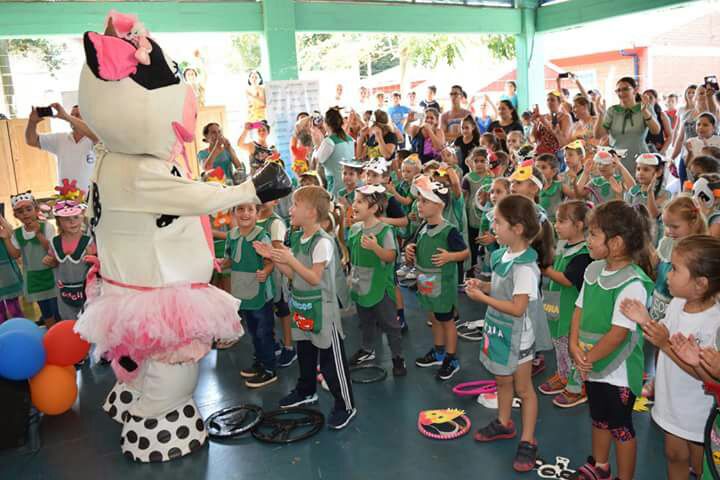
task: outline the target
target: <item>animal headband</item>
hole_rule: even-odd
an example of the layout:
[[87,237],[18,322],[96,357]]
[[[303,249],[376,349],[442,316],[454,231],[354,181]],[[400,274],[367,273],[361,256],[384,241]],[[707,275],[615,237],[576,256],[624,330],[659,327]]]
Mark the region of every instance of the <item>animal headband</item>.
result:
[[535,176],[533,172],[533,168],[534,162],[531,160],[526,160],[520,164],[519,168],[516,169],[510,177],[510,180],[519,181],[532,181],[539,189],[543,189],[543,182],[539,178]]
[[30,190],[26,191],[17,195],[11,195],[10,198],[12,208],[15,209],[19,204],[27,202],[35,204],[35,199]]

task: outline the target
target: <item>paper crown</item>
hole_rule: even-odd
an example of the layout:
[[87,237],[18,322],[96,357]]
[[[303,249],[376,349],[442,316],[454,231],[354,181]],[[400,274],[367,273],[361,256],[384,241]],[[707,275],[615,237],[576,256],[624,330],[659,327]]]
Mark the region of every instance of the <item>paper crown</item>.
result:
[[539,178],[535,176],[533,172],[534,162],[531,160],[526,160],[520,164],[518,168],[514,171],[510,177],[510,181],[532,181],[539,189],[543,189],[543,182]]
[[53,206],[53,215],[56,217],[69,217],[78,215],[82,215],[87,208],[87,205],[83,203],[70,200],[58,200]]
[[657,153],[642,153],[636,157],[636,164],[640,164],[652,166],[658,166],[665,163],[665,159],[661,154]]
[[27,202],[31,203],[35,203],[35,199],[30,190],[26,191],[17,195],[11,195],[10,198],[12,209],[16,208],[19,204]]
[[598,150],[593,158],[594,163],[600,165],[612,165],[613,161],[613,155],[609,151],[603,150]]
[[686,191],[691,191],[693,198],[705,208],[708,209],[712,208],[716,204],[716,199],[720,198],[720,182],[710,182],[707,178],[701,177],[693,183],[689,181],[684,182]]
[[362,194],[365,195],[382,194],[386,192],[386,188],[381,185],[375,185],[367,184],[357,188],[357,191]]
[[77,180],[70,180],[67,178],[63,178],[60,185],[53,188],[57,193],[55,196],[57,200],[64,200],[82,203],[85,196],[86,192],[77,187]]
[[378,174],[385,174],[388,170],[389,164],[385,158],[381,157],[371,159],[365,166],[364,169],[367,171],[371,171]]

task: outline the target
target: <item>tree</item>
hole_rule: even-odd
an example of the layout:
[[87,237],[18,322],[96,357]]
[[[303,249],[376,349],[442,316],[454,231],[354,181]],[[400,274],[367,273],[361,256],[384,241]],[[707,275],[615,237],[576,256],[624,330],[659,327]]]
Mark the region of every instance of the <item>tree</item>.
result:
[[491,34],[486,36],[485,41],[488,49],[493,57],[499,60],[511,60],[516,58],[516,44],[514,35]]
[[231,69],[238,71],[243,71],[258,70],[261,64],[261,50],[260,45],[261,39],[259,34],[255,33],[247,33],[232,36],[231,43],[235,54],[231,56],[230,63]]

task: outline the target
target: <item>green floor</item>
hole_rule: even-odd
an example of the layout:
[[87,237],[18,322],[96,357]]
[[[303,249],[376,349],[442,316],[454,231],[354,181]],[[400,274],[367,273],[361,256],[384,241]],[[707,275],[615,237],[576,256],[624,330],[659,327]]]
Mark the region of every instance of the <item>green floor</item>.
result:
[[[249,437],[222,444],[212,442],[200,452],[172,463],[147,465],[128,462],[120,453],[119,440],[120,426],[109,419],[100,408],[105,395],[115,381],[110,367],[96,365],[83,367],[79,376],[80,396],[73,410],[61,416],[43,418],[40,428],[41,447],[36,453],[0,455],[0,479],[33,479],[74,480],[83,479],[122,480],[145,479],[294,479],[396,479],[403,475],[413,479],[478,478],[491,479],[538,478],[537,473],[515,474],[511,467],[517,441],[478,445],[470,435],[451,441],[434,441],[421,436],[415,427],[419,410],[451,407],[464,408],[473,422],[473,429],[490,421],[495,413],[477,404],[474,398],[456,398],[451,390],[456,383],[490,377],[477,361],[479,344],[460,341],[459,352],[462,368],[450,382],[438,383],[433,370],[416,368],[411,360],[427,351],[432,337],[412,293],[405,292],[410,331],[404,336],[409,375],[395,380],[391,375],[382,383],[353,386],[359,413],[347,429],[338,432],[326,430],[305,442],[287,446],[262,444]],[[210,353],[202,362],[200,382],[194,398],[205,416],[221,408],[238,403],[254,403],[269,409],[276,408],[278,400],[295,385],[297,365],[281,371],[279,382],[260,390],[252,391],[242,385],[238,371],[252,361],[250,339],[246,337],[230,350]],[[586,405],[567,411],[555,408],[548,397],[541,396],[537,434],[541,458],[552,459],[557,455],[571,458],[573,466],[584,461],[590,450],[590,424]],[[661,431],[651,421],[648,412],[634,415],[639,445],[637,480],[665,478]],[[348,355],[356,351],[359,335],[355,315],[344,318]],[[475,319],[483,314],[478,306],[462,296],[460,310],[464,319]],[[390,361],[387,346],[378,344],[379,361],[390,370]],[[330,394],[320,390],[320,409],[327,414],[332,404]],[[546,372],[537,380],[542,380],[552,372]],[[520,421],[517,410],[514,415],[516,423]]]

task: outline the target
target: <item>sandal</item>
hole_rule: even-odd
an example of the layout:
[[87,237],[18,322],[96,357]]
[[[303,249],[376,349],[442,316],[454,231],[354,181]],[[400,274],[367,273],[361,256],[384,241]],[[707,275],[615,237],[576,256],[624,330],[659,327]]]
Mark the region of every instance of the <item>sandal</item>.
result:
[[510,439],[516,437],[516,431],[512,420],[509,421],[509,425],[505,426],[500,423],[499,419],[495,419],[490,423],[476,432],[474,439],[479,442],[487,442],[504,439]]
[[570,476],[570,480],[609,480],[612,478],[609,464],[606,470],[597,466],[594,458],[590,456],[585,464],[578,468],[576,472]]
[[529,472],[535,468],[537,457],[537,445],[522,440],[519,444],[513,463],[513,469],[518,472]]

